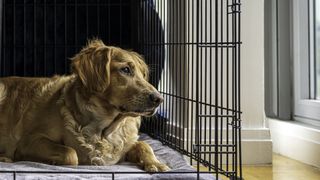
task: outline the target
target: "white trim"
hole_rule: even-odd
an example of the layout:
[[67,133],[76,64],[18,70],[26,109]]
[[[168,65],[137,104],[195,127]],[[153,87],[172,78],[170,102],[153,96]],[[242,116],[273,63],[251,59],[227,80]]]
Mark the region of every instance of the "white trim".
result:
[[[242,131],[242,163],[246,165],[270,164],[272,163],[272,141],[270,135],[270,130],[267,128],[247,128],[249,129],[243,128]],[[211,131],[214,132],[214,130]],[[214,143],[213,140],[212,143]]]
[[283,121],[274,119],[268,119],[269,123],[270,133],[271,131],[271,138],[273,142],[273,152],[286,156],[290,158],[298,160],[304,163],[312,165],[320,168],[320,129],[309,125],[306,125],[300,122],[287,121]]
[[266,128],[259,128],[255,129],[242,129],[242,160],[243,164],[248,165],[267,164],[271,164],[272,162],[272,146],[273,142],[272,142],[270,134],[270,130]]

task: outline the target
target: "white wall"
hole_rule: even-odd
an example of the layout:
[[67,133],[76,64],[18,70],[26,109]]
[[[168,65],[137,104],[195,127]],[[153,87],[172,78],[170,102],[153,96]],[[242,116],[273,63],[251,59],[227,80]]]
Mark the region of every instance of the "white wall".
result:
[[264,99],[264,0],[242,0],[242,10],[241,38],[242,42],[241,61],[241,106],[243,114],[242,118],[243,120],[243,158],[245,164],[264,164],[272,162],[272,143],[269,129],[265,126]]
[[242,100],[241,104],[243,113],[242,119],[244,128],[261,128],[265,127],[264,118],[265,117],[264,110],[264,0],[242,0],[242,26],[241,30],[242,40],[241,69],[241,96]]

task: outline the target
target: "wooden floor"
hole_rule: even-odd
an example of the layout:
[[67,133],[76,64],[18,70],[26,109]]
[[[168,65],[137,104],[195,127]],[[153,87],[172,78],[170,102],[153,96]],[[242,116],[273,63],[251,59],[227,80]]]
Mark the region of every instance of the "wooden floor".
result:
[[[320,180],[320,169],[307,165],[295,160],[290,159],[280,155],[274,154],[273,157],[273,165],[257,166],[243,166],[243,171],[244,179],[247,180]],[[206,168],[202,167],[200,170],[205,171]],[[227,180],[227,178],[223,177],[219,177],[225,180]]]

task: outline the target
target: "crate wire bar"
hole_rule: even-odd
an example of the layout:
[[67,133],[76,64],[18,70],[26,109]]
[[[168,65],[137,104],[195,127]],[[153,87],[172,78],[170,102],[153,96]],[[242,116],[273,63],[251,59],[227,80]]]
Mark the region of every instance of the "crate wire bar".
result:
[[[1,43],[0,76],[51,76],[55,74],[69,74],[69,63],[67,59],[79,51],[88,38],[99,37],[107,44],[134,50],[144,55],[146,61],[150,69],[150,82],[164,95],[164,102],[154,117],[144,119],[141,130],[158,140],[188,157],[191,164],[197,167],[197,172],[178,172],[182,173],[196,173],[199,180],[201,173],[213,173],[218,180],[222,174],[232,179],[242,179],[241,138],[240,79],[240,49],[241,43],[240,30],[241,4],[240,0],[1,0]],[[118,172],[86,171],[82,172],[22,171],[0,171],[13,174],[14,179],[21,173],[70,173],[88,174],[93,173],[110,174],[110,179],[116,179],[117,174],[131,174],[147,172]],[[200,171],[200,166],[208,167],[206,172]],[[178,173],[176,172],[162,172],[166,173]]]

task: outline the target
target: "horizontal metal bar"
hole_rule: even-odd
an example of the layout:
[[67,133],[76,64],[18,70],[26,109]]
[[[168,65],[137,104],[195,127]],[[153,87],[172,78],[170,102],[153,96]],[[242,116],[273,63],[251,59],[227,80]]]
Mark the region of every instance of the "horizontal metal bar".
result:
[[199,117],[221,117],[234,118],[237,116],[235,115],[210,115],[200,114]]
[[215,47],[220,48],[233,48],[237,47],[234,45],[215,45],[211,44],[213,45],[198,45],[198,47],[203,48],[217,48]]
[[[40,44],[34,45],[31,41],[30,44],[7,44],[1,47],[6,48],[19,47],[23,48],[24,47],[40,47],[38,48],[45,47],[63,47],[61,48],[70,47],[75,47],[75,45],[61,44],[48,43],[46,44]],[[144,46],[161,45],[196,45],[199,47],[216,47],[227,48],[231,48],[235,47],[236,44],[230,43],[232,45],[220,45],[216,46],[214,43],[210,44],[205,44],[201,45],[194,43],[153,43],[155,44],[149,43],[151,44],[147,44]],[[77,45],[80,47],[83,47],[81,46]]]
[[[72,3],[64,3],[50,4],[46,3],[45,5],[46,7],[55,6],[99,6],[97,5],[102,6],[121,6],[125,5],[129,6],[131,4],[129,3],[122,3],[124,4],[116,3],[109,3],[111,4],[105,3],[87,3],[89,4],[83,3],[76,3],[78,4]],[[5,6],[19,6],[17,7],[21,6],[25,7],[26,6],[33,6],[35,5],[42,6],[45,4],[43,3],[32,3],[22,4],[16,3],[14,4],[4,3]]]
[[230,14],[241,13],[241,11],[231,11],[233,12],[228,12],[228,14]]
[[241,5],[241,3],[234,3],[227,6],[231,7],[229,6],[234,6]]
[[198,42],[200,43],[194,42],[168,42],[164,43],[154,42],[146,42],[145,41],[144,46],[155,45],[217,45],[215,44],[224,45],[233,45],[242,44],[242,42],[238,42],[239,41],[235,42]]
[[230,124],[233,128],[240,129],[241,129],[241,126],[237,126],[231,123],[228,123],[229,126]]
[[[218,145],[210,144],[199,144],[200,148],[201,146],[206,147],[218,146],[221,147],[232,147],[236,145],[228,144],[222,144]],[[197,146],[199,145],[194,145]]]
[[219,152],[211,151],[200,151],[196,153],[205,154],[234,154],[237,152],[235,151],[217,151]]
[[[243,113],[237,110],[227,108],[219,106],[218,106],[211,104],[203,102],[198,102],[202,105],[204,105],[214,107],[218,107],[218,108],[232,112],[241,113],[239,114]],[[177,98],[189,101],[196,103],[197,103],[197,101],[192,99],[180,96],[173,94],[167,93],[162,91],[158,91],[161,93],[165,95],[171,96]]]
[[[0,173],[7,173],[26,174],[111,174],[109,175],[114,174],[172,174],[187,173],[191,174],[193,173],[197,173],[197,171],[183,171],[175,172],[171,171],[163,172],[150,172],[140,171],[142,172],[136,171],[115,171],[111,172],[101,171],[43,171],[39,170],[35,171],[24,171],[18,170],[20,171],[4,170],[0,170]],[[201,171],[199,173],[207,174],[213,172]]]
[[14,44],[10,45],[5,45],[1,47],[6,48],[42,48],[46,47],[55,48],[71,48],[78,47],[82,47],[84,46],[78,45],[60,45],[48,44],[42,45],[36,44],[38,45],[30,44],[21,45],[19,44]]

